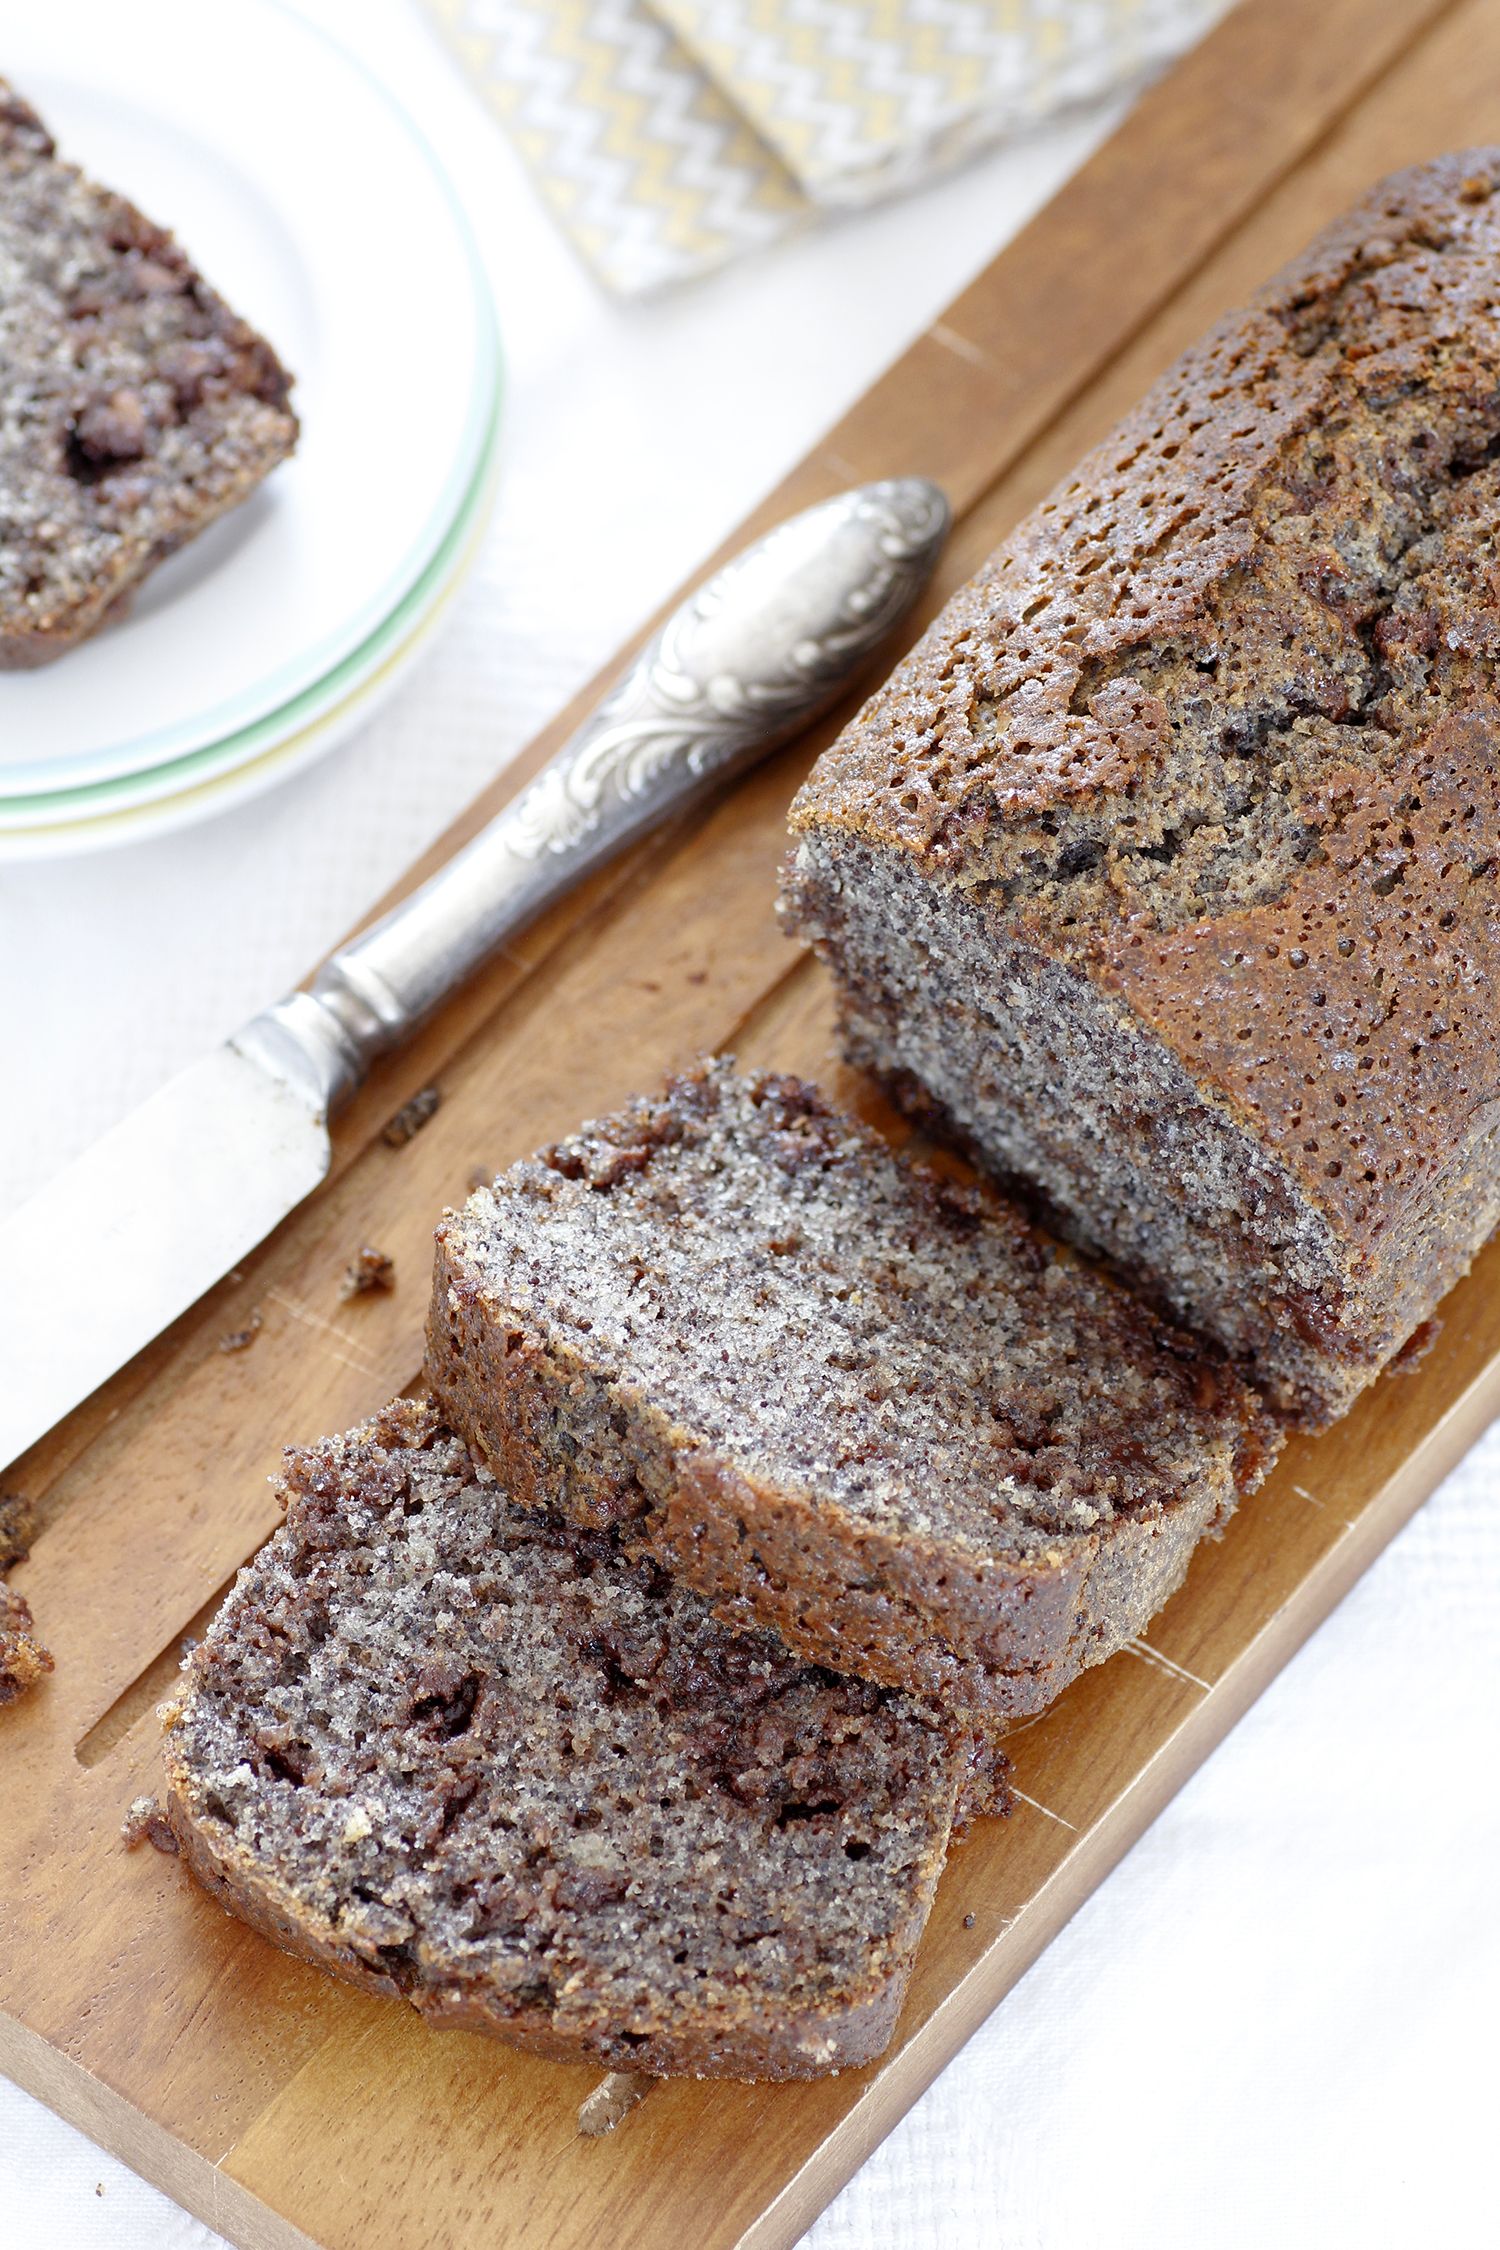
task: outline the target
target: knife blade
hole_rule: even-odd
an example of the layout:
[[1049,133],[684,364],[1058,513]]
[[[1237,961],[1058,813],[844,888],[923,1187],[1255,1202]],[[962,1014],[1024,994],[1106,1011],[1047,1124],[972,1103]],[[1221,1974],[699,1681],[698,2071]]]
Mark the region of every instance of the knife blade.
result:
[[229,1270],[325,1178],[332,1154],[327,1120],[287,1082],[230,1042],[185,1069],[90,1147],[60,1178],[21,1207],[4,1226],[0,1262],[0,1461],[9,1462]]
[[323,1181],[333,1158],[329,1122],[378,1058],[410,1034],[468,975],[593,867],[791,735],[835,699],[927,582],[949,524],[947,500],[928,480],[907,477],[859,487],[789,519],[734,559],[678,607],[619,684],[522,792],[428,882],[328,960],[310,984],[262,1012],[219,1049],[177,1075],[0,1225],[0,1465],[10,1463],[216,1283]]

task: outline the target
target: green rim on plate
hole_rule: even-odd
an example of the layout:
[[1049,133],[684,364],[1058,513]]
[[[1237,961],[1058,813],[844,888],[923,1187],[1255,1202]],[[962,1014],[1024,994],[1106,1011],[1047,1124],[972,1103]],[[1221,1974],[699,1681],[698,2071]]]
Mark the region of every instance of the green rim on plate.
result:
[[442,542],[407,595],[365,641],[322,678],[271,713],[212,744],[143,771],[52,793],[0,796],[0,835],[84,822],[128,807],[149,805],[255,761],[289,737],[302,732],[354,695],[363,679],[377,670],[396,646],[416,632],[424,615],[440,598],[493,494],[496,478],[503,381],[497,345],[496,374],[489,419],[474,478]]
[[104,812],[76,822],[26,828],[0,828],[0,864],[80,855],[166,836],[264,794],[348,741],[398,686],[436,632],[450,603],[456,598],[483,533],[486,516],[482,509],[471,525],[468,544],[409,636],[391,649],[377,668],[364,676],[349,697],[299,733],[291,734],[251,761],[206,778],[173,795]]

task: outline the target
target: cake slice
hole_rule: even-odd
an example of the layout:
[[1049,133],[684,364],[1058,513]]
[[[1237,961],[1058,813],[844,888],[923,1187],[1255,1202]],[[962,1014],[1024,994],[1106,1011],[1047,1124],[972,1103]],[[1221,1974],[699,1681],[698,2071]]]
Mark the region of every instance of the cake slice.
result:
[[287,1458],[284,1525],[240,1577],[164,1714],[168,1818],[193,1871],[229,1908],[291,1950],[372,1989],[405,1996],[430,2020],[489,2031],[541,2053],[651,2072],[793,2079],[865,2062],[884,2048],[896,2018],[957,1812],[998,1789],[997,1761],[908,1698],[799,1663],[768,1635],[738,1635],[609,1530],[583,1531],[517,1508],[426,1405],[403,1400],[352,1434]]
[[739,1626],[773,1628],[803,1657],[1006,1720],[1043,1707],[1078,1672],[1136,1635],[1181,1579],[1194,1545],[1262,1474],[1276,1442],[1263,1409],[1219,1354],[1182,1334],[1031,1228],[1014,1209],[909,1165],[794,1078],[740,1078],[723,1062],[704,1066],[496,1180],[440,1226],[428,1340],[428,1376],[445,1413],[519,1500],[597,1527],[620,1526]]
[[295,444],[298,423],[288,404],[290,379],[269,345],[213,292],[172,238],[126,201],[59,159],[48,131],[24,100],[0,79],[0,667],[35,666],[75,645],[122,605],[154,566],[249,493]]

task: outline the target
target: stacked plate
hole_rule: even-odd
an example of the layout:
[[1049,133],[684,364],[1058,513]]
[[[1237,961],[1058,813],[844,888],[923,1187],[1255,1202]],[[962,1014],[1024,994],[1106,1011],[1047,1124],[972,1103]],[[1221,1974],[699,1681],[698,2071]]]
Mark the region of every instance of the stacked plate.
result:
[[490,298],[468,226],[440,166],[400,108],[355,60],[272,0],[235,0],[242,25],[233,80],[214,73],[197,32],[198,0],[71,0],[68,8],[22,10],[6,36],[5,73],[46,119],[64,152],[173,230],[210,281],[267,336],[295,375],[300,447],[251,499],[160,569],[122,621],[42,670],[0,675],[0,859],[84,850],[173,828],[263,788],[343,739],[389,690],[423,644],[478,541],[493,480],[501,372]]

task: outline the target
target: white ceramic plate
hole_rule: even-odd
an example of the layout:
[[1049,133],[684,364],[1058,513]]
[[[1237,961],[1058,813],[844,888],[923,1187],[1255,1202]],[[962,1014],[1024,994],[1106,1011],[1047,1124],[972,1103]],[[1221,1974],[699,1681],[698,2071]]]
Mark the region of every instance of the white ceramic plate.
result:
[[329,678],[235,743],[232,755],[213,745],[163,769],[59,796],[0,799],[0,862],[70,856],[170,833],[254,797],[347,740],[385,701],[429,643],[480,544],[497,481],[493,448],[447,538],[399,609]]
[[489,298],[466,223],[440,168],[408,119],[360,64],[274,0],[211,0],[221,25],[232,7],[240,27],[234,73],[222,74],[223,40],[199,41],[200,0],[59,0],[16,12],[5,33],[5,74],[39,108],[65,153],[172,229],[213,284],[268,336],[297,378],[300,447],[255,496],[152,576],[128,617],[48,667],[0,676],[0,797],[88,789],[227,741],[289,704],[363,647],[420,582],[474,490],[495,412],[499,359]]
[[438,550],[407,595],[360,646],[307,689],[247,727],[165,763],[75,788],[0,796],[0,859],[15,855],[12,846],[20,830],[44,830],[59,837],[107,816],[117,834],[124,832],[112,816],[171,797],[206,801],[201,787],[249,764],[268,772],[276,754],[278,771],[292,768],[279,752],[288,743],[342,740],[326,733],[321,724],[361,696],[368,676],[385,672],[391,652],[404,646],[451,591],[471,561],[492,500],[497,477],[496,426],[471,489]]
[[431,641],[479,546],[493,495],[493,474],[478,483],[450,538],[398,613],[344,671],[346,693],[304,720],[286,719],[268,733],[268,748],[224,766],[200,755],[183,761],[173,788],[145,796],[92,791],[92,802],[107,810],[43,813],[43,799],[31,799],[15,827],[0,817],[0,863],[12,859],[56,859],[167,835],[260,794],[347,740],[381,707]]

